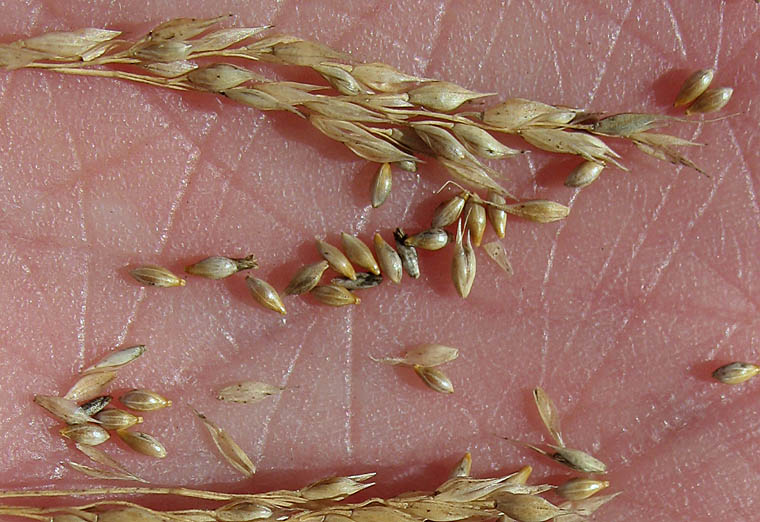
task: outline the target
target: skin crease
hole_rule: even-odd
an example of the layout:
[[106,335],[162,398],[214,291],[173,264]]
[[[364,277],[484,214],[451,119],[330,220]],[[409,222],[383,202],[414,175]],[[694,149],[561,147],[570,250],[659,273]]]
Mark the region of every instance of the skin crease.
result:
[[[367,61],[380,60],[412,73],[452,81],[472,89],[606,111],[678,112],[668,108],[682,80],[697,67],[716,67],[715,84],[736,88],[726,113],[741,114],[709,125],[672,126],[669,132],[709,145],[687,152],[711,177],[650,159],[623,142],[611,142],[632,172],[607,169],[596,183],[578,192],[561,184],[578,160],[536,152],[497,165],[508,189],[523,198],[551,198],[573,207],[568,220],[546,226],[509,219],[506,245],[516,274],[507,279],[478,251],[478,276],[468,301],[458,298],[449,280],[449,250],[422,255],[422,278],[363,292],[359,307],[329,309],[308,298],[286,298],[287,317],[252,306],[242,275],[221,282],[192,279],[181,289],[142,288],[128,278],[128,267],[158,262],[178,272],[187,264],[212,254],[257,255],[261,268],[255,273],[282,290],[299,266],[317,261],[314,235],[338,243],[341,230],[369,241],[376,230],[389,240],[394,226],[420,231],[443,196],[432,194],[448,178],[434,161],[422,166],[419,176],[396,172],[391,199],[377,211],[367,205],[373,168],[292,115],[263,114],[202,94],[181,94],[109,80],[66,77],[34,71],[0,72],[0,278],[5,283],[0,299],[0,383],[6,398],[0,402],[0,489],[90,487],[102,484],[69,471],[63,461],[88,462],[58,436],[56,423],[32,402],[33,394],[64,394],[79,370],[116,345],[147,344],[145,357],[119,374],[114,390],[149,387],[173,399],[173,408],[146,414],[141,429],[163,440],[170,455],[160,462],[132,454],[116,440],[101,446],[139,475],[157,484],[250,491],[298,487],[327,475],[377,471],[377,496],[437,487],[466,449],[472,452],[474,476],[495,476],[531,463],[537,482],[561,483],[571,472],[500,439],[503,435],[537,443],[550,441],[532,405],[531,388],[542,385],[560,407],[566,443],[591,452],[609,465],[610,490],[625,493],[601,511],[598,520],[742,520],[757,513],[760,443],[756,383],[730,388],[710,381],[711,370],[733,360],[757,361],[758,229],[758,122],[757,7],[753,1],[591,2],[392,2],[197,2],[54,2],[30,0],[3,5],[0,32],[3,42],[48,31],[92,26],[142,32],[171,17],[236,13],[235,25],[275,24],[278,31],[317,40]],[[460,347],[461,359],[442,368],[454,381],[455,393],[446,397],[427,390],[410,370],[378,365],[367,356],[395,356],[423,341]],[[260,472],[245,481],[218,457],[190,405],[225,427],[252,457]],[[213,396],[219,387],[246,378],[287,387],[281,396],[250,406],[220,404]],[[262,72],[311,82],[317,78],[296,70],[263,65]],[[152,499],[153,506],[191,506]]]

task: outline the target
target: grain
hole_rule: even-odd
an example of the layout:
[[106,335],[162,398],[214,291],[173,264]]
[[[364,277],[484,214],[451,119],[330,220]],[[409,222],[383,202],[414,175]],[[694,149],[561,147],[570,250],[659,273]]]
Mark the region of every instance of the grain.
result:
[[463,477],[467,477],[470,475],[472,463],[472,458],[470,452],[466,452],[464,455],[452,470],[449,475],[449,478]]
[[318,239],[316,241],[317,249],[320,255],[327,261],[331,268],[340,274],[350,279],[355,279],[355,271],[348,258],[336,247],[322,240]]
[[270,284],[263,280],[250,275],[246,276],[246,283],[252,296],[257,303],[266,308],[284,315],[287,313],[280,297],[274,288]]
[[452,224],[458,219],[462,212],[465,205],[466,199],[469,197],[463,192],[450,199],[445,201],[438,205],[434,211],[431,224],[431,228],[441,228],[446,227]]
[[534,400],[539,414],[546,428],[554,441],[560,446],[565,446],[562,436],[559,415],[555,404],[545,391],[541,387],[536,387],[533,391]]
[[151,390],[141,389],[133,389],[122,395],[119,400],[125,406],[130,409],[138,411],[151,411],[168,407],[172,405],[172,401]]
[[698,97],[685,111],[687,115],[702,113],[708,113],[715,112],[726,106],[733,94],[733,89],[729,87],[722,87],[707,90]]
[[467,201],[464,211],[466,218],[466,226],[470,234],[471,240],[476,247],[480,246],[485,230],[487,221],[485,208],[479,203],[472,198]]
[[202,422],[210,434],[217,449],[226,461],[235,469],[244,475],[250,477],[255,473],[256,469],[253,463],[244,451],[232,438],[228,433],[199,412],[194,410],[195,413]]
[[[348,258],[352,263],[368,270],[375,275],[380,275],[380,269],[377,262],[368,246],[358,238],[343,232],[341,235],[342,244]],[[342,274],[350,279],[355,279],[346,274]]]
[[454,134],[465,147],[473,154],[485,159],[502,159],[515,156],[523,152],[506,146],[501,143],[488,132],[474,125],[459,123],[455,123],[451,129]]
[[146,482],[131,473],[118,462],[97,447],[78,444],[76,444],[76,448],[94,462],[101,465],[114,469],[131,476],[133,480],[137,480],[141,482]]
[[307,265],[301,268],[293,277],[285,290],[285,295],[299,295],[308,292],[318,284],[323,274],[327,269],[329,265],[327,261],[324,260],[319,262]]
[[117,374],[115,371],[100,371],[100,372],[85,374],[68,390],[64,397],[77,402],[87,401],[100,395],[103,389],[114,380]]
[[119,437],[123,441],[133,450],[144,455],[156,458],[165,458],[167,454],[166,450],[160,442],[152,436],[146,433],[128,430],[117,430],[116,432]]
[[540,497],[532,495],[517,495],[508,493],[504,493],[497,497],[496,504],[497,509],[518,522],[543,522],[553,518],[566,512],[548,501]]
[[104,357],[95,364],[85,369],[82,373],[89,373],[101,371],[106,371],[120,368],[130,363],[138,358],[145,352],[145,345],[137,345],[113,351]]
[[449,238],[448,233],[442,228],[432,228],[427,230],[407,237],[405,241],[405,245],[432,251],[438,250],[444,247],[448,244]]
[[321,303],[331,306],[338,307],[356,304],[360,304],[361,299],[342,286],[331,284],[329,285],[320,285],[311,290],[311,295]]
[[463,246],[465,256],[467,265],[467,277],[465,281],[465,294],[469,296],[475,279],[477,266],[475,252],[470,239],[470,231],[467,231],[466,241]]
[[604,463],[584,451],[559,446],[547,445],[552,451],[548,451],[534,445],[512,439],[506,438],[504,439],[514,444],[528,448],[557,462],[566,466],[575,471],[586,473],[606,473],[608,467]]
[[255,520],[267,519],[271,517],[273,513],[271,509],[267,506],[248,501],[243,500],[229,503],[217,509],[213,512],[214,520],[221,522],[247,522]]
[[456,290],[460,297],[465,298],[469,295],[468,287],[470,264],[464,246],[462,239],[462,223],[460,219],[457,227],[457,231],[454,244],[454,249],[451,267],[451,278]]
[[263,79],[247,69],[226,63],[215,63],[199,67],[186,75],[187,80],[199,89],[214,92],[221,92],[238,86],[253,79]]
[[579,188],[587,186],[594,182],[600,175],[604,169],[604,165],[600,163],[592,161],[585,161],[579,165],[569,174],[564,183],[566,187]]
[[677,107],[691,103],[707,90],[714,76],[714,71],[711,69],[700,69],[691,74],[683,83],[672,106]]
[[572,120],[577,112],[573,109],[563,109],[535,101],[519,98],[511,98],[484,111],[481,116],[483,121],[490,126],[510,131],[514,131],[526,127],[530,124],[543,122],[566,123]]
[[367,89],[362,86],[350,72],[351,67],[333,63],[323,62],[323,63],[312,65],[311,68],[318,73],[340,93],[347,96],[355,96],[363,93],[367,93]]
[[516,472],[508,476],[504,483],[519,485],[525,485],[533,470],[532,466],[525,466]]
[[427,344],[422,344],[406,352],[402,358],[385,358],[377,359],[373,358],[374,361],[394,365],[434,367],[455,360],[459,355],[459,350],[455,348],[438,344],[429,343]]
[[341,286],[349,291],[367,289],[375,287],[381,283],[383,279],[382,275],[377,275],[367,272],[357,272],[355,281],[347,278],[333,278],[330,282],[334,285]]
[[185,286],[186,282],[167,269],[156,265],[146,265],[137,268],[131,271],[130,275],[141,284],[145,285],[161,287],[170,287]]
[[514,272],[508,257],[506,250],[502,244],[496,241],[483,244],[483,249],[492,261],[493,260],[507,275],[512,276]]
[[112,397],[108,395],[104,395],[93,398],[81,405],[81,407],[87,415],[94,416],[111,403]]
[[337,501],[341,500],[375,484],[373,483],[366,483],[365,481],[374,476],[373,472],[368,474],[345,477],[333,477],[321,480],[311,484],[299,490],[300,496],[307,500],[325,500],[329,499]]
[[379,168],[373,179],[371,187],[371,203],[373,208],[378,208],[384,203],[391,192],[392,186],[392,171],[390,163],[383,163]]
[[448,377],[441,371],[436,368],[422,366],[417,364],[412,366],[415,372],[430,389],[443,394],[450,394],[454,392],[453,385]]
[[191,265],[187,266],[184,270],[189,274],[195,275],[211,279],[220,279],[228,277],[240,271],[245,270],[258,268],[258,263],[252,254],[243,258],[229,258],[222,256],[211,256]]
[[373,241],[375,250],[380,268],[382,273],[395,284],[399,284],[403,275],[402,262],[400,257],[394,248],[385,241],[379,233],[375,233]]
[[541,223],[549,223],[563,219],[569,215],[570,209],[567,207],[553,201],[545,200],[531,200],[515,204],[505,205],[505,211],[509,213],[528,220]]
[[430,110],[440,112],[449,112],[457,109],[464,103],[497,94],[495,93],[479,93],[465,89],[457,85],[447,82],[436,81],[438,82],[431,82],[411,90],[408,93],[410,102],[417,105],[420,105]]
[[141,482],[146,482],[138,478],[131,474],[113,470],[104,470],[81,464],[68,460],[67,465],[73,469],[90,477],[105,480],[133,480]]
[[752,363],[740,362],[734,362],[720,367],[712,373],[712,377],[721,383],[733,385],[742,383],[756,376],[760,371],[760,367]]
[[589,161],[596,161],[602,163],[610,162],[626,170],[614,160],[620,157],[600,139],[589,134],[577,132],[570,132],[558,129],[542,128],[520,130],[520,136],[532,145],[540,149],[561,154],[572,154],[580,156]]
[[401,228],[397,228],[394,232],[394,238],[398,254],[403,268],[409,276],[416,279],[420,277],[419,263],[417,253],[414,247],[406,245],[407,236]]
[[101,423],[101,425],[104,429],[111,430],[124,430],[143,422],[143,418],[139,416],[136,416],[126,411],[115,408],[109,408],[101,411],[95,415],[96,420]]
[[424,79],[416,76],[408,75],[386,64],[380,63],[367,63],[357,65],[352,68],[351,73],[357,80],[371,89],[376,91],[393,93],[402,91],[411,83],[424,81]]
[[251,404],[259,402],[271,396],[280,394],[284,388],[257,381],[244,381],[235,383],[220,389],[217,395],[217,399],[223,401],[244,404]]
[[506,199],[501,195],[493,191],[488,191],[488,201],[496,205],[488,205],[486,209],[488,218],[496,234],[500,238],[504,238],[506,233],[507,213],[502,208],[506,203]]
[[565,482],[557,488],[557,494],[563,498],[569,500],[582,500],[590,497],[609,486],[609,482],[582,478],[574,478]]
[[43,395],[35,395],[34,402],[45,409],[53,415],[64,422],[71,425],[76,425],[85,424],[89,422],[97,422],[81,407],[74,401],[70,399],[59,397]]
[[64,437],[69,439],[76,443],[84,445],[93,446],[101,444],[110,438],[109,434],[105,429],[100,426],[91,424],[77,424],[64,427],[60,429],[60,434]]

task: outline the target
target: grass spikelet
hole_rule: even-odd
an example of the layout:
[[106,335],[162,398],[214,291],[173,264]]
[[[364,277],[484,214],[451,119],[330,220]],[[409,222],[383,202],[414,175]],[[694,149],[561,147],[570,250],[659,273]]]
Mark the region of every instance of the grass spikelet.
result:
[[64,422],[71,425],[85,424],[91,422],[100,423],[86,413],[75,401],[67,398],[43,395],[35,395],[34,402],[45,409],[53,415]]
[[509,213],[528,220],[543,223],[549,223],[563,219],[569,215],[570,209],[564,205],[548,200],[531,200],[515,204],[505,205],[504,210]]
[[112,351],[96,363],[82,371],[84,374],[101,371],[106,371],[121,368],[139,358],[145,351],[145,345],[138,345]]
[[508,493],[504,493],[497,498],[496,507],[509,517],[520,522],[543,522],[552,519],[562,514],[566,511],[559,508],[548,501],[540,497],[532,495],[517,495]]
[[449,82],[436,81],[425,84],[408,92],[410,102],[414,104],[419,105],[433,111],[444,112],[450,112],[455,110],[465,103],[478,99],[495,95],[497,93],[480,93],[468,90]]
[[218,451],[229,464],[235,469],[246,476],[250,477],[255,473],[256,469],[253,463],[240,446],[231,438],[227,432],[214,423],[201,413],[194,410],[195,413],[209,432],[214,443]]
[[559,414],[555,404],[545,391],[540,386],[533,389],[533,395],[536,406],[543,423],[553,440],[560,446],[565,446],[561,431]]
[[594,161],[604,163],[610,162],[623,170],[627,170],[614,159],[620,156],[607,146],[603,141],[596,137],[585,133],[546,128],[520,130],[521,137],[536,147],[551,152],[578,155],[589,161]]
[[93,446],[99,445],[108,440],[110,436],[107,431],[100,426],[92,424],[78,424],[65,427],[60,430],[60,434],[64,437],[69,439],[76,443],[84,445]]
[[484,159],[502,159],[512,157],[521,154],[523,151],[513,149],[504,145],[495,138],[487,131],[471,124],[459,123],[455,123],[451,129],[453,133],[466,148],[473,154]]
[[351,67],[339,64],[323,62],[318,64],[312,65],[312,69],[319,73],[324,79],[340,93],[347,96],[354,96],[369,92],[366,88],[362,86],[350,72]]
[[258,263],[252,254],[244,258],[229,258],[222,256],[211,256],[186,267],[185,271],[190,274],[212,279],[220,279],[228,277],[240,271],[258,268]]
[[102,371],[92,373],[84,374],[67,392],[64,397],[75,402],[82,402],[87,401],[101,395],[102,390],[116,378],[118,372],[112,371]]
[[455,360],[459,355],[458,349],[442,345],[429,343],[427,344],[422,344],[406,352],[402,358],[385,358],[377,359],[373,358],[374,361],[394,365],[434,367]]
[[257,520],[267,519],[271,517],[273,513],[268,506],[244,500],[240,501],[235,501],[225,505],[217,509],[213,512],[213,520],[221,522],[247,522]]
[[245,404],[251,404],[259,402],[270,396],[280,394],[283,388],[268,384],[256,381],[243,381],[225,387],[219,390],[217,395],[217,399],[222,401]]
[[187,74],[187,80],[199,89],[214,92],[222,92],[235,87],[252,80],[257,79],[262,80],[260,76],[256,75],[247,69],[226,63],[216,63],[197,68]]
[[375,476],[373,472],[368,474],[345,477],[334,477],[321,480],[311,484],[299,490],[300,496],[308,500],[341,500],[375,484],[363,482]]
[[367,63],[354,66],[351,71],[352,75],[359,81],[371,89],[385,93],[395,93],[404,91],[409,84],[425,81],[425,79],[403,73],[392,67],[386,64],[380,63]]
[[569,500],[582,500],[590,497],[609,486],[609,481],[601,481],[592,479],[580,478],[574,478],[565,482],[557,488],[557,494],[563,498]]

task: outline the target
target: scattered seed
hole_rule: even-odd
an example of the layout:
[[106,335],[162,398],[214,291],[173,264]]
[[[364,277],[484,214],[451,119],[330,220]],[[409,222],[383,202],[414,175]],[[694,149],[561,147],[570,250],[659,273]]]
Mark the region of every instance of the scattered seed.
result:
[[591,161],[585,161],[579,165],[569,174],[564,183],[566,187],[579,188],[587,186],[594,182],[600,175],[604,169],[604,165],[600,163]]
[[398,254],[401,260],[402,266],[409,276],[416,279],[420,277],[418,256],[414,247],[408,246],[405,243],[408,236],[403,231],[401,228],[397,228],[394,232],[394,238]]
[[284,388],[279,387],[264,383],[255,381],[243,381],[225,387],[218,391],[217,399],[224,401],[245,404],[250,404],[259,402],[272,395],[279,394]]
[[431,226],[433,228],[441,228],[446,227],[452,224],[458,219],[464,208],[467,197],[466,193],[462,193],[438,205],[434,211]]
[[82,373],[90,373],[115,369],[120,368],[130,363],[139,357],[145,352],[145,345],[134,346],[112,351],[95,364],[85,369]]
[[71,425],[83,425],[89,422],[97,422],[80,406],[75,401],[60,397],[41,395],[34,396],[34,402],[45,409],[53,415],[64,422]]
[[469,477],[470,475],[472,463],[472,458],[470,452],[466,452],[457,464],[452,470],[448,478],[465,477]]
[[231,502],[219,508],[214,511],[214,520],[221,522],[247,522],[256,520],[269,519],[272,515],[272,510],[267,506],[244,500]]
[[95,446],[104,442],[110,438],[109,434],[105,429],[100,426],[92,424],[77,424],[64,427],[60,430],[60,434],[64,437],[69,439],[76,443],[84,445]]
[[311,484],[303,488],[298,492],[302,498],[309,500],[329,500],[339,501],[362,490],[372,486],[375,483],[370,483],[362,482],[374,476],[374,472],[368,474],[345,477],[333,477],[321,480]]
[[318,239],[316,241],[317,249],[322,257],[327,261],[331,268],[340,274],[351,279],[355,279],[355,270],[346,256],[336,247],[322,240]]
[[250,275],[246,276],[246,283],[254,300],[262,306],[269,309],[277,312],[283,315],[287,313],[280,297],[274,288],[270,284],[263,280]]
[[170,287],[185,286],[186,282],[167,269],[159,266],[151,265],[147,265],[134,269],[130,273],[135,280],[144,285],[163,287]]
[[706,113],[715,112],[723,108],[729,101],[733,93],[733,89],[729,87],[721,87],[707,90],[703,93],[686,109],[685,113],[689,115],[697,113]]
[[351,291],[356,290],[367,289],[375,287],[381,283],[383,279],[382,275],[377,275],[367,272],[357,272],[355,281],[347,278],[332,278],[331,283],[335,285],[341,286],[346,289]]
[[96,420],[100,422],[102,427],[108,430],[124,430],[143,422],[143,418],[139,416],[136,416],[126,411],[115,408],[109,408],[101,411],[95,415]]
[[702,69],[696,71],[689,76],[684,82],[676,96],[673,106],[676,107],[686,105],[697,99],[702,94],[707,90],[714,76],[714,71],[711,69]]
[[520,522],[544,522],[566,512],[541,497],[530,495],[503,493],[497,497],[496,502],[497,509],[509,517]]
[[[486,210],[488,218],[495,232],[499,238],[505,238],[507,219],[507,213],[502,209],[492,205],[488,205]],[[506,199],[501,195],[493,191],[488,191],[488,201],[496,204],[502,206],[506,205]]]
[[555,404],[545,391],[541,387],[536,387],[533,391],[534,400],[539,414],[544,424],[552,438],[559,446],[565,447],[561,431],[559,414]]
[[148,434],[140,432],[127,430],[116,430],[117,435],[133,450],[144,455],[156,458],[165,458],[167,454],[166,450],[160,442],[152,436]]
[[[378,170],[373,180],[371,188],[371,203],[373,208],[378,208],[383,204],[391,192],[392,184],[392,170],[389,163],[383,163]],[[412,163],[416,169],[416,165],[413,161]]]
[[337,307],[361,303],[361,299],[342,286],[331,284],[329,285],[320,285],[311,290],[311,294],[319,301],[324,304]]
[[196,414],[201,420],[209,432],[215,445],[220,453],[231,466],[246,476],[250,477],[255,473],[256,469],[253,463],[243,450],[230,436],[227,432],[208,419],[207,417],[199,412],[194,410]]
[[402,358],[383,358],[379,359],[371,358],[375,361],[393,365],[397,365],[433,367],[455,360],[459,356],[459,351],[455,348],[437,344],[422,344],[406,352]]
[[96,397],[100,394],[105,387],[115,379],[117,372],[113,371],[101,371],[101,372],[85,374],[71,387],[64,397],[73,401],[78,402],[87,401]]
[[559,496],[568,500],[582,500],[590,497],[609,486],[609,482],[583,478],[573,478],[560,485],[556,490]]
[[465,251],[462,239],[462,223],[460,218],[457,228],[457,232],[454,244],[454,249],[451,268],[451,277],[458,294],[465,299],[469,294],[467,284],[470,278],[469,273],[470,266],[468,261],[467,252]]
[[[368,246],[358,238],[343,232],[341,235],[342,244],[348,258],[351,262],[359,266],[368,270],[376,275],[380,275],[380,269],[377,262]],[[350,277],[344,273],[344,275],[350,279],[355,279],[355,277]]]
[[78,444],[76,444],[77,449],[88,457],[94,462],[116,470],[122,473],[129,479],[141,482],[148,482],[132,474],[117,461],[98,448],[97,447]]
[[724,384],[729,384],[733,385],[742,383],[756,376],[760,371],[760,367],[752,363],[738,362],[733,362],[716,369],[712,374],[713,378]]
[[374,234],[374,245],[381,271],[386,276],[395,284],[399,284],[403,276],[403,272],[401,258],[393,247],[385,241],[379,233]]
[[445,394],[450,394],[454,392],[453,385],[448,377],[442,372],[436,368],[426,367],[419,365],[414,365],[413,368],[415,372],[429,388],[437,392]]
[[531,221],[542,223],[548,223],[560,220],[566,218],[571,210],[567,207],[553,201],[545,200],[532,200],[525,201],[515,204],[506,205],[505,210],[509,213]]
[[172,401],[167,399],[155,392],[143,389],[133,389],[120,397],[120,402],[125,406],[130,409],[138,411],[151,411],[168,407],[172,405]]
[[81,405],[86,414],[90,416],[94,416],[106,407],[112,401],[112,397],[107,395],[103,395],[92,399]]
[[514,444],[526,447],[540,454],[548,457],[576,471],[586,473],[606,473],[607,468],[605,464],[594,457],[580,450],[546,444],[554,451],[546,451],[534,445],[512,439],[504,438]]
[[475,246],[480,246],[486,226],[486,212],[483,206],[470,198],[467,202],[464,211],[466,218],[466,226],[470,233],[470,235]]
[[502,244],[496,241],[483,244],[483,248],[487,255],[508,275],[513,275],[513,269],[509,260],[505,249]]
[[322,260],[322,261],[304,266],[293,277],[285,290],[285,295],[299,295],[308,292],[318,284],[324,272],[329,266],[328,261]]
[[245,270],[258,268],[258,264],[253,255],[250,255],[244,258],[229,258],[222,256],[215,256],[209,257],[186,267],[185,271],[190,274],[212,279],[220,279],[228,277],[240,271]]
[[434,250],[438,250],[446,246],[449,240],[448,233],[442,228],[432,228],[425,231],[407,237],[404,243],[408,246],[434,251]]

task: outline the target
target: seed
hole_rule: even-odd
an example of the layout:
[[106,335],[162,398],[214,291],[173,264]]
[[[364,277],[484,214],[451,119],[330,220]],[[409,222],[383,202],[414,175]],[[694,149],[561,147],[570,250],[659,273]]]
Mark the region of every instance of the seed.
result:
[[381,63],[367,63],[354,66],[351,71],[352,75],[362,83],[371,89],[382,92],[399,92],[405,90],[409,83],[424,81],[423,78],[408,75],[388,65]]
[[606,473],[607,467],[604,463],[590,455],[580,450],[551,445],[546,445],[553,450],[553,452],[547,451],[534,445],[512,439],[506,438],[504,439],[517,445],[523,446],[552,459],[576,471],[587,473]]
[[707,90],[703,93],[686,109],[685,113],[689,115],[697,113],[706,113],[715,112],[723,108],[729,101],[733,93],[733,89],[728,87],[721,87]]
[[391,191],[392,185],[392,170],[389,163],[383,163],[378,170],[372,182],[371,191],[371,203],[373,208],[377,208],[384,203]]
[[285,307],[275,289],[270,284],[263,280],[250,275],[246,276],[246,283],[254,300],[262,306],[271,310],[278,312],[283,315],[287,314]]
[[64,437],[69,439],[76,443],[91,446],[95,446],[104,442],[110,438],[109,434],[105,429],[100,426],[91,424],[78,424],[65,427],[60,430],[60,434]]
[[438,205],[434,211],[431,226],[433,228],[441,228],[446,227],[454,223],[463,211],[467,197],[466,193],[462,193]]
[[459,163],[471,163],[478,164],[477,160],[459,141],[459,140],[446,129],[436,125],[420,124],[415,123],[411,126],[419,136],[432,151],[436,155],[451,161]]
[[355,304],[359,304],[362,300],[353,294],[348,290],[341,286],[331,284],[329,285],[320,285],[311,290],[311,294],[319,301],[324,304],[337,307]]
[[760,367],[752,363],[738,362],[733,362],[716,369],[712,374],[713,378],[724,384],[740,384],[756,376],[760,371]]
[[144,285],[163,287],[168,287],[185,286],[186,281],[180,278],[165,268],[153,265],[146,265],[135,269],[130,272],[133,278]]
[[532,473],[533,469],[530,465],[523,467],[519,470],[508,477],[504,482],[510,484],[521,485],[525,485],[528,479]]
[[465,299],[469,294],[467,284],[469,277],[469,264],[467,255],[462,240],[462,223],[460,219],[457,228],[457,232],[454,247],[454,251],[452,259],[451,272],[452,280],[459,296]]
[[96,422],[85,410],[72,400],[60,397],[41,395],[34,396],[34,402],[45,409],[53,415],[64,422],[71,425],[79,425],[91,422]]
[[592,124],[591,128],[594,133],[612,136],[620,136],[629,137],[635,134],[644,132],[662,126],[671,120],[676,119],[664,115],[643,113],[622,113],[606,117]]
[[303,488],[298,492],[303,499],[312,500],[329,500],[339,501],[362,490],[372,486],[374,483],[365,483],[364,481],[374,476],[374,472],[368,474],[345,477],[333,477],[321,480],[311,484]]
[[76,444],[77,449],[84,454],[94,462],[119,471],[126,475],[129,479],[141,482],[146,482],[146,481],[134,475],[118,462],[96,447]]
[[223,15],[216,17],[207,19],[201,18],[178,18],[169,20],[160,24],[151,30],[149,34],[150,39],[154,41],[171,40],[183,40],[191,38],[200,34],[227,17],[227,15]]
[[604,169],[604,165],[600,163],[591,161],[585,161],[579,165],[569,174],[564,183],[566,187],[579,188],[587,186],[596,180],[600,175]]
[[252,381],[243,381],[223,388],[218,392],[217,399],[224,401],[237,403],[248,404],[259,402],[272,395],[279,394],[284,388],[279,387],[260,382]]
[[484,207],[480,204],[476,202],[471,198],[467,202],[464,211],[466,218],[466,226],[470,233],[473,242],[476,247],[480,246],[486,226],[486,212]]
[[130,409],[138,411],[151,411],[168,407],[172,405],[172,401],[167,399],[155,392],[143,389],[133,389],[120,397],[120,402],[125,406]]
[[374,234],[374,245],[381,271],[395,284],[399,284],[403,276],[403,272],[401,258],[393,247],[385,241],[379,233]]
[[609,482],[582,478],[575,478],[567,481],[557,488],[557,493],[562,497],[568,500],[580,500],[588,498],[609,486]]
[[196,414],[201,420],[209,432],[218,451],[231,466],[244,475],[250,477],[255,473],[256,469],[253,463],[244,451],[232,438],[228,433],[199,412],[194,410]]
[[503,493],[498,496],[496,500],[496,505],[497,509],[509,517],[520,522],[543,522],[551,519],[563,513],[564,511],[541,497],[530,495],[519,495],[508,493]]
[[317,239],[316,241],[317,249],[322,257],[327,261],[331,268],[340,274],[351,279],[355,279],[355,270],[348,259],[339,249],[328,243],[322,240]]
[[504,145],[495,138],[488,132],[478,127],[469,124],[455,123],[451,130],[470,152],[484,159],[501,159],[521,154],[523,151],[512,149]]
[[84,474],[90,477],[105,480],[134,480],[142,482],[147,482],[144,480],[140,479],[129,473],[118,471],[104,470],[70,461],[66,464],[74,470]]
[[420,277],[418,256],[414,247],[405,245],[405,243],[408,236],[404,233],[402,229],[398,228],[394,232],[394,238],[399,257],[400,257],[402,266],[408,275],[415,279]]
[[378,285],[382,282],[383,278],[382,276],[366,272],[358,272],[354,281],[347,278],[335,278],[331,280],[331,283],[335,285],[341,286],[346,289],[351,291],[356,290],[372,288]]
[[448,377],[438,369],[419,365],[414,365],[413,368],[415,372],[423,381],[428,387],[437,392],[445,394],[449,394],[454,392],[453,385]]
[[595,511],[621,494],[623,492],[618,492],[613,494],[595,496],[577,501],[563,503],[560,507],[566,509],[572,509],[574,513],[578,515],[577,519],[572,517],[571,522],[581,521],[586,519],[580,517],[590,517]]
[[190,274],[212,279],[220,279],[228,277],[240,271],[250,269],[258,268],[258,264],[253,255],[250,255],[244,258],[229,258],[222,256],[215,256],[209,257],[186,267],[185,271]]
[[94,398],[81,405],[81,407],[87,415],[94,416],[106,407],[112,401],[112,397],[107,395]]
[[105,386],[114,380],[117,374],[115,371],[101,371],[103,372],[92,373],[83,375],[71,388],[63,397],[78,402],[87,401],[99,395]]
[[243,500],[241,501],[235,501],[225,505],[217,509],[213,512],[215,520],[221,522],[246,522],[263,519],[269,519],[272,515],[272,511],[269,507],[248,501]]
[[449,478],[464,477],[468,477],[471,471],[472,459],[470,452],[466,452],[464,455],[453,469],[449,475]]
[[123,410],[115,408],[109,408],[103,410],[95,415],[96,420],[100,422],[102,427],[108,430],[124,430],[143,422],[143,418],[132,414]]
[[157,458],[164,458],[167,454],[166,450],[160,442],[152,436],[148,434],[140,432],[127,430],[117,430],[117,435],[133,450],[144,455]]
[[116,369],[124,366],[130,363],[139,357],[145,352],[145,345],[137,345],[130,347],[113,351],[107,355],[95,364],[85,369],[82,373],[89,373],[106,370]]
[[549,223],[563,219],[569,215],[570,209],[565,206],[555,202],[547,200],[531,200],[515,204],[508,205],[504,208],[507,212],[531,221],[542,223]]
[[185,60],[192,51],[192,46],[187,43],[179,41],[164,41],[160,42],[153,42],[145,44],[132,52],[135,57],[146,60],[166,63]]
[[374,361],[395,365],[434,367],[454,360],[459,356],[458,349],[438,344],[423,344],[406,352],[403,358],[385,358],[377,359],[373,358]]
[[542,388],[536,387],[533,391],[533,396],[539,414],[550,435],[559,446],[565,446],[562,436],[561,431],[559,414],[555,404]]
[[433,251],[445,247],[449,240],[448,233],[442,228],[432,228],[411,236],[406,237],[405,245]]
[[557,108],[543,103],[520,98],[512,98],[493,106],[482,113],[482,120],[488,125],[504,129],[513,130],[525,127],[530,123],[541,122],[569,123],[578,111]]
[[449,112],[455,110],[465,103],[477,99],[494,95],[496,93],[479,93],[467,90],[455,84],[439,81],[426,84],[409,91],[409,101],[414,104],[420,105],[430,110],[438,112]]
[[714,74],[713,69],[702,69],[694,72],[685,80],[676,97],[673,106],[676,107],[686,105],[693,101],[706,91],[712,81]]
[[98,512],[96,522],[165,522],[167,518],[143,508],[133,507],[128,507]]
[[410,160],[402,160],[395,163],[401,169],[408,172],[413,173],[417,172],[417,162]]
[[[380,269],[369,247],[362,241],[356,237],[345,233],[341,233],[341,240],[346,254],[350,261],[359,266],[368,270],[376,275],[380,275]],[[350,279],[356,279],[345,274]]]
[[293,277],[285,290],[285,295],[299,295],[308,292],[318,284],[324,272],[329,266],[328,261],[322,260],[322,261],[302,267]]
[[470,233],[468,230],[467,239],[464,245],[464,250],[468,267],[467,278],[465,282],[465,290],[466,294],[469,294],[475,279],[476,273],[476,260],[475,253],[470,240]]
[[342,94],[347,96],[358,95],[366,91],[350,73],[350,66],[346,66],[338,64],[324,63],[311,65],[311,68],[317,72],[337,90]]
[[[504,238],[505,236],[507,220],[507,213],[502,209],[488,204],[487,209],[487,214],[493,228],[499,238]],[[502,206],[506,205],[506,199],[501,195],[493,191],[488,191],[488,201]]]

